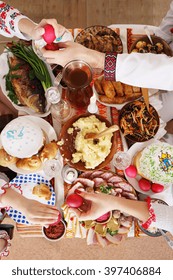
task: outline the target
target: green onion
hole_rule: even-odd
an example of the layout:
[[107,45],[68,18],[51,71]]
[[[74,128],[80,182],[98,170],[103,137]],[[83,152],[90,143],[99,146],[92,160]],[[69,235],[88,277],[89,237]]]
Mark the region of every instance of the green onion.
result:
[[18,43],[13,43],[12,47],[8,48],[7,47],[8,51],[12,52],[15,56],[20,58],[29,63],[33,70],[35,74],[35,75],[40,81],[45,91],[46,91],[46,89],[52,86],[52,83],[50,75],[46,65],[35,53],[32,48],[32,46],[24,45],[24,43],[20,42]]

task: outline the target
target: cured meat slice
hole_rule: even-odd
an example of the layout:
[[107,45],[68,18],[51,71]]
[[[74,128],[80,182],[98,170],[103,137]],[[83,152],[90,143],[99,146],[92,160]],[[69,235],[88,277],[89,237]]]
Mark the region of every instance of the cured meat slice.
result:
[[115,184],[113,184],[117,187],[119,187],[123,190],[127,192],[133,192],[134,190],[132,186],[128,183],[124,181],[121,181],[119,182]]
[[123,178],[121,178],[121,177],[117,175],[113,175],[112,177],[108,179],[107,183],[110,184],[108,183],[113,183],[114,184],[115,183],[122,182]]
[[92,187],[93,189],[94,185],[94,181],[87,178],[79,178],[81,177],[77,178],[75,182],[80,182],[82,184],[84,188],[88,187]]
[[117,245],[123,240],[124,235],[120,234],[116,234],[112,236],[108,233],[106,235],[106,239],[110,242],[114,244],[118,244]]

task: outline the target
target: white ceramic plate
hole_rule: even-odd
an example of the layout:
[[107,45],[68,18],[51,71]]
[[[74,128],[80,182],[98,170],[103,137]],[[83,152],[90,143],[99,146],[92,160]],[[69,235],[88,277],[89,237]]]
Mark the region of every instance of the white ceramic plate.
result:
[[[122,109],[124,105],[132,101],[129,101],[128,101],[121,104],[117,104],[113,103],[109,104],[110,103],[101,102],[99,98],[99,95],[96,90],[94,84],[93,85],[93,91],[95,94],[97,101],[101,103],[101,104],[106,106],[109,107],[113,107],[118,109],[118,110]],[[158,92],[158,90],[156,89],[149,89],[149,96],[151,96]],[[97,79],[100,79],[104,76],[101,76]],[[142,96],[138,98],[138,99],[142,97]],[[133,101],[135,100],[131,100]]]
[[[57,136],[55,131],[53,127],[46,121],[43,119],[39,117],[33,116],[27,115],[29,116],[23,116],[28,119],[29,119],[39,125],[42,130],[44,131],[47,136],[46,143],[50,142],[54,140],[57,140]],[[10,164],[8,168],[15,172],[19,174],[29,174],[32,172],[30,171],[24,170],[17,167],[16,166],[15,164]],[[37,172],[35,173],[42,171],[42,166],[41,168],[33,172]],[[2,145],[0,142],[0,147],[2,147]]]
[[[4,76],[8,73],[9,69],[7,57],[8,56],[7,52],[5,52],[1,54],[0,58],[0,62],[3,66],[0,71],[0,81],[2,92],[7,98],[16,110],[25,112],[25,113],[36,116],[41,117],[45,117],[49,115],[50,114],[50,110],[48,110],[44,113],[43,114],[39,113],[37,113],[33,110],[30,108],[26,106],[23,106],[17,105],[14,103],[12,101],[8,96],[8,91],[6,89],[6,81]],[[52,71],[49,65],[47,65],[48,70],[50,74],[52,81],[53,84],[54,75],[53,77]]]
[[[157,140],[153,139],[150,140],[142,143],[137,143],[133,144],[127,152],[130,156],[132,161],[133,161],[133,158],[137,152],[141,151],[144,148],[150,144],[154,142],[157,142]],[[160,195],[158,194],[160,193],[155,193],[150,190],[146,192],[146,191],[141,190],[138,185],[138,182],[140,178],[143,178],[139,175],[138,175],[134,178],[130,178],[129,175],[128,177],[124,171],[127,181],[136,189],[134,190],[138,191],[140,193],[147,194],[145,195],[152,196]],[[160,194],[164,194],[162,193],[169,188],[171,185],[172,184],[170,184],[165,185],[164,183],[164,189]]]
[[[52,185],[51,185],[49,180],[47,180],[43,177],[38,174],[27,174],[23,175],[20,175],[14,178],[9,184],[15,191],[16,189],[17,188],[13,187],[14,184],[20,187],[20,194],[22,191],[22,195],[27,198],[39,201],[41,203],[49,205],[55,205],[55,199],[56,199],[54,190],[53,189]],[[52,192],[50,200],[46,200],[37,196],[32,194],[32,190],[34,186],[42,183],[50,187],[51,194]],[[10,208],[11,209],[7,210],[7,214],[16,222],[20,224],[29,224],[29,223],[24,215],[16,209]]]

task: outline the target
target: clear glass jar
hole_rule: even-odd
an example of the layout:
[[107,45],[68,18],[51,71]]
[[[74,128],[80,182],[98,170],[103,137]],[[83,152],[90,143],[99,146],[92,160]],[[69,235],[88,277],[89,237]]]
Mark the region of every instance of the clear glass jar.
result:
[[87,109],[88,106],[90,102],[90,99],[93,93],[92,88],[90,84],[92,80],[93,74],[93,72],[91,66],[87,63],[81,60],[72,60],[64,66],[62,73],[63,80],[67,86],[67,97],[72,107],[79,109]]
[[62,99],[61,97],[61,93],[57,87],[51,87],[47,89],[46,93],[46,97],[48,105],[49,107],[50,105],[50,110],[53,118],[58,121],[61,122],[65,122],[71,115],[71,107],[68,101]]
[[116,153],[115,154],[112,161],[114,166],[118,169],[121,170],[125,170],[131,163],[131,159],[130,155],[127,152],[119,151]]

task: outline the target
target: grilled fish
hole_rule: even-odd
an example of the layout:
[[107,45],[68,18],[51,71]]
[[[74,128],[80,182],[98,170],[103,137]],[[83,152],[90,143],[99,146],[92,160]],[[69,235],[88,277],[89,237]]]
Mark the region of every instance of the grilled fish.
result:
[[13,88],[18,99],[21,104],[27,106],[33,110],[38,113],[43,113],[45,112],[46,102],[45,93],[40,81],[35,77],[30,77],[33,76],[33,71],[31,67],[28,63],[21,59],[14,56],[9,58],[10,75]]

